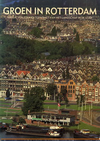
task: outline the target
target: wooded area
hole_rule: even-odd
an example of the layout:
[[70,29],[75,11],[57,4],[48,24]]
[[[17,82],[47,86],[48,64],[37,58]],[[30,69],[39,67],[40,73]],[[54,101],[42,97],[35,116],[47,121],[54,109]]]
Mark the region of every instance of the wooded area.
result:
[[[0,43],[0,64],[15,64],[19,62],[31,62],[35,59],[46,59],[44,58],[51,59],[57,59],[65,57],[77,55],[90,54],[94,51],[99,50],[94,45],[88,42],[84,42],[80,43],[79,41],[69,42],[68,41],[64,42],[61,43],[56,41],[54,42],[44,41],[40,41],[25,39],[14,37],[16,36],[4,35],[2,33]],[[47,56],[43,53],[48,52],[49,52],[50,55],[47,55]]]

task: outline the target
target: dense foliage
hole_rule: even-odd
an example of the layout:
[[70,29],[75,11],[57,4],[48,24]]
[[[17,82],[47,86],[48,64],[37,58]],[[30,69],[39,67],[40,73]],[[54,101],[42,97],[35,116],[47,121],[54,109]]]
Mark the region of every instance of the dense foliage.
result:
[[49,85],[48,83],[46,90],[47,92],[50,96],[51,100],[55,99],[55,96],[57,92],[57,87],[54,83],[50,83]]
[[[42,30],[38,27],[33,27],[30,33],[29,31],[29,34],[33,35],[38,38],[41,37],[42,33],[43,34]],[[39,25],[38,24],[38,26],[39,26]]]
[[10,96],[10,92],[8,88],[6,92],[6,97],[9,98]]
[[53,36],[57,36],[57,33],[62,31],[58,28],[55,27],[55,25],[52,29],[50,34],[49,35]]
[[92,77],[92,81],[95,82],[99,82],[99,77],[96,75]]
[[63,42],[61,43],[56,41],[56,42],[43,41],[39,41],[26,39],[18,38],[14,36],[6,35],[0,35],[1,40],[0,41],[0,64],[14,64],[20,62],[31,62],[35,59],[44,59],[45,57],[46,56],[42,53],[49,52],[50,54],[51,55],[47,56],[46,55],[47,59],[56,59],[69,56],[85,54],[91,54],[95,49],[95,48],[92,44],[88,42],[84,42],[80,43],[78,41],[70,42]]
[[44,92],[43,88],[39,87],[35,87],[30,90],[27,90],[24,97],[25,101],[22,108],[23,114],[26,115],[29,113],[27,112],[38,112],[36,111],[40,112],[44,110],[43,105],[43,103],[45,99]]

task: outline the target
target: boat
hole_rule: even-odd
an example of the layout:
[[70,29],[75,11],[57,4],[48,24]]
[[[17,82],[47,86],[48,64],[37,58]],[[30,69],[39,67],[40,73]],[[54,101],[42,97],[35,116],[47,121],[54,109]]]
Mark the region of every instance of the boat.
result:
[[99,135],[91,133],[89,129],[86,129],[78,130],[76,130],[78,129],[74,130],[73,134],[74,132],[74,137],[77,138],[93,138],[100,139]]
[[0,122],[0,130],[4,130],[7,129],[8,125],[7,124],[3,122],[4,123]]
[[32,126],[28,125],[26,126],[22,125],[18,125],[15,127],[11,127],[7,128],[6,133],[9,134],[13,134],[26,135],[40,137],[44,137],[51,138],[55,137],[58,138],[62,136],[62,129],[64,128],[59,127],[58,129],[56,125],[55,128],[53,127],[54,128],[50,127],[46,127]]

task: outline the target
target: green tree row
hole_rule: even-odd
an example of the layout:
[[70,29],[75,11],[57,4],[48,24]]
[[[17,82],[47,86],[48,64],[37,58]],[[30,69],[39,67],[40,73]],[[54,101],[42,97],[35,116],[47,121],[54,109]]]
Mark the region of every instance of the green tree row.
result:
[[[56,42],[43,41],[39,41],[26,39],[18,38],[14,36],[6,35],[1,35],[0,45],[0,64],[14,64],[20,62],[31,62],[35,59],[45,59],[43,58],[47,57],[47,59],[56,59],[60,58],[65,57],[76,55],[87,54],[91,54],[95,49],[95,48],[91,43],[87,42],[82,42],[81,45],[78,41],[72,42],[66,42],[60,43],[56,41]],[[44,51],[45,52],[49,52],[51,54],[48,56],[43,55]]]

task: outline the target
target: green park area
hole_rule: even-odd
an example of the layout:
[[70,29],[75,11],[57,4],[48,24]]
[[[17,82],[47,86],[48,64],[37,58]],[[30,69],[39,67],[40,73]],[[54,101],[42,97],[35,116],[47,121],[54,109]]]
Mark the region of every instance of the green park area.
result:
[[0,123],[1,122],[9,124],[12,124],[13,123],[12,119],[0,119]]
[[0,122],[2,122],[11,124],[13,121],[12,122],[12,117],[15,116],[19,115],[20,116],[24,114],[22,112],[21,109],[13,108],[11,108],[12,103],[8,100],[4,100],[4,98],[0,98]]
[[[58,103],[53,100],[45,100],[44,103],[43,108],[45,109],[49,109],[47,110],[52,109],[50,110],[56,109],[54,110],[63,109],[68,109],[79,110],[83,110],[81,109],[85,110],[94,109],[99,109],[100,107],[98,106],[92,105],[92,108],[91,105],[84,105],[82,109],[82,105],[80,108],[77,104],[71,104],[69,103],[67,107],[64,103],[64,102],[61,103],[59,108]],[[9,100],[8,101],[2,100],[0,98],[0,116],[7,116],[5,115],[9,116],[13,116],[17,114],[20,115],[22,115],[23,114],[20,108],[19,111],[17,108],[11,109],[10,108],[12,104],[13,103],[8,102]]]
[[[23,113],[21,109],[19,108],[20,109],[15,108],[11,108],[11,104],[13,104],[8,100],[0,99],[0,121],[2,122],[9,123],[9,124],[13,123],[12,118],[14,116],[18,116],[16,115],[23,116]],[[99,109],[99,106],[91,105],[92,104],[88,105],[83,105],[83,109],[82,106],[80,108],[77,104],[73,104],[75,105],[69,103],[67,106],[64,103],[64,101],[61,102],[60,107],[58,107],[58,103],[56,101],[52,100],[45,100],[43,106],[44,109],[49,109],[47,110],[51,109],[49,110],[53,109],[51,110],[56,109],[56,110],[59,109],[66,109],[81,110],[88,110],[92,108],[93,109]],[[78,129],[91,129],[89,130],[97,133],[100,133],[100,129],[99,131],[100,128],[97,128],[90,125],[86,124],[82,122],[79,122],[81,123],[77,126],[72,126],[67,128],[71,130]]]
[[[71,104],[69,103],[67,107],[64,103],[63,101],[60,105],[60,107],[58,107],[58,103],[52,100],[50,101],[51,100],[46,100],[44,104],[44,109],[70,109],[77,110],[81,110],[85,111],[83,110],[96,109],[100,109],[100,106],[91,105],[87,104],[89,105],[85,104],[87,105],[83,105],[83,107],[81,106],[76,105],[78,104]],[[49,104],[51,102],[53,104]],[[47,103],[48,103],[48,104],[47,104]]]
[[[66,109],[81,110],[82,109],[82,105],[80,108],[77,104],[68,104],[68,106],[65,105],[63,101],[60,105],[60,107],[58,107],[58,103],[53,100],[45,100],[44,103],[43,107],[45,108],[43,109],[53,109],[51,110],[56,109],[56,110],[59,109]],[[21,109],[17,110],[15,109],[17,108],[12,109],[8,109],[8,107],[11,108],[9,107],[13,104],[7,101],[3,100],[0,99],[0,108],[1,106],[0,111],[0,116],[5,116],[7,112],[8,117],[9,116],[12,116],[18,113],[20,116],[22,114]],[[90,107],[90,109],[99,109],[100,107],[98,106],[96,106],[92,105],[92,108],[91,107],[91,105],[84,105],[83,108],[83,110],[89,110]]]
[[3,116],[9,116],[22,115],[22,111],[19,109],[20,110],[12,109],[4,108],[6,109],[2,108],[4,109],[0,108],[0,117]]

